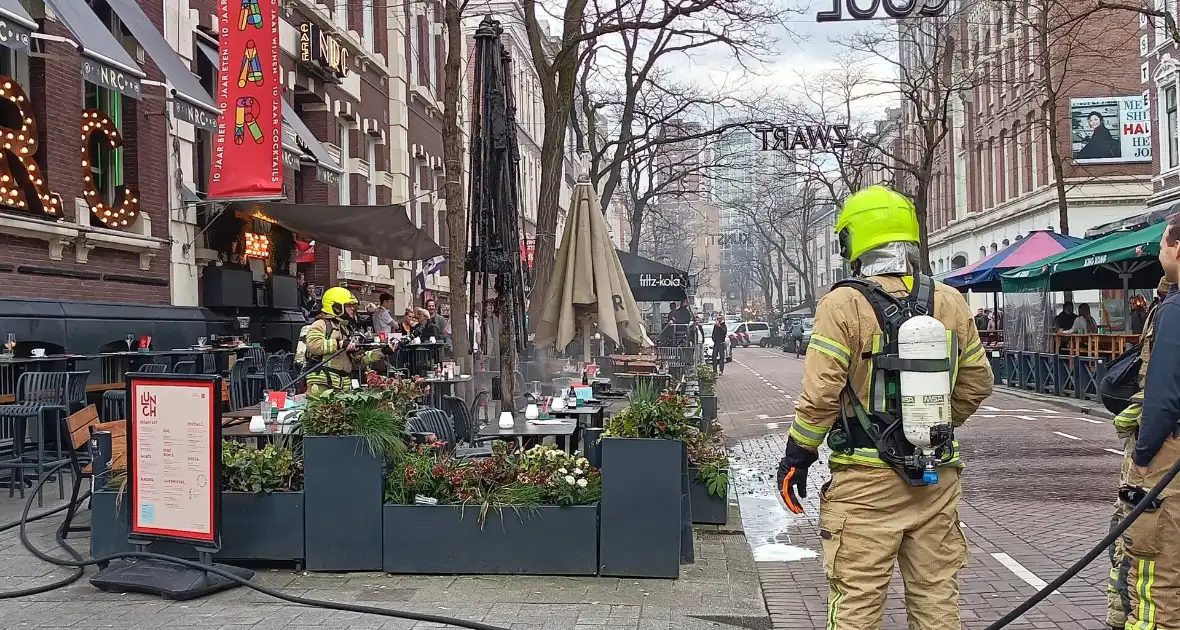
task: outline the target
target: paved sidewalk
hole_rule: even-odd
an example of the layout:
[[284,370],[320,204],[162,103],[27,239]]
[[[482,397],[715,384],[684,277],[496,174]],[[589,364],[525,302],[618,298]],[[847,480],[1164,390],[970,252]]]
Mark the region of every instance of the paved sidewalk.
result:
[[[459,577],[443,576],[391,576],[383,574],[315,574],[286,571],[260,571],[254,581],[292,595],[456,617],[519,630],[771,630],[751,553],[740,527],[740,514],[734,505],[730,528],[704,527],[697,530],[696,564],[683,566],[680,580],[498,576]],[[235,630],[280,628],[387,629],[448,628],[433,624],[290,605],[245,588],[193,602],[177,603],[144,596],[102,593],[90,586],[86,578],[63,589],[35,597],[0,601],[0,628],[144,629],[231,628]],[[14,530],[0,534],[0,591],[24,588],[62,578],[68,573],[48,567],[27,553]],[[53,549],[52,530],[59,521],[52,517],[31,527],[39,549]],[[0,495],[0,525],[18,519],[21,505]],[[89,542],[84,533],[68,540],[86,556]]]
[[[1106,534],[1115,494],[1120,447],[1106,419],[1086,414],[1047,397],[1018,397],[1001,386],[960,432],[967,464],[960,514],[970,549],[970,565],[960,573],[963,628],[979,630],[1011,610],[1068,567]],[[789,515],[774,497],[773,476],[786,444],[786,433],[793,415],[793,401],[801,384],[802,363],[791,357],[775,357],[752,350],[738,352],[717,387],[724,430],[733,436],[731,474],[775,630],[825,629],[827,589],[822,567],[817,521],[819,488],[828,476],[825,452],[811,470],[805,515]],[[1104,630],[1106,580],[1110,564],[1103,555],[1066,586],[1007,628],[1059,630]],[[901,578],[896,573],[888,596],[883,630],[902,630],[907,627]]]

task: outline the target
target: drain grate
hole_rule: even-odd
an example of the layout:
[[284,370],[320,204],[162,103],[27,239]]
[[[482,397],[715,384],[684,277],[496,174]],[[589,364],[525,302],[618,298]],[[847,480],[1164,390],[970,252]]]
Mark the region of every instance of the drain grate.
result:
[[692,615],[691,617],[703,620],[749,630],[772,630],[772,623],[770,617],[751,617],[720,615]]

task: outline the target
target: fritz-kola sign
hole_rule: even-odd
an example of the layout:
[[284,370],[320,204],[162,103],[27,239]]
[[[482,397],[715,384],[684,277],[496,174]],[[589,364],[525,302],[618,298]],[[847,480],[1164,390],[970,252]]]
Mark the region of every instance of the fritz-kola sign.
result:
[[816,21],[821,23],[843,21],[845,9],[852,20],[867,20],[876,19],[878,12],[882,7],[888,19],[900,19],[930,17],[937,17],[943,15],[950,0],[866,0],[840,0],[831,0],[833,9],[826,11],[821,11],[816,14]]
[[678,274],[657,274],[643,273],[638,280],[641,287],[683,287],[685,283],[683,277]]
[[848,148],[848,124],[839,125],[795,125],[764,127],[755,130],[761,138],[761,150],[766,151],[794,150],[827,151]]

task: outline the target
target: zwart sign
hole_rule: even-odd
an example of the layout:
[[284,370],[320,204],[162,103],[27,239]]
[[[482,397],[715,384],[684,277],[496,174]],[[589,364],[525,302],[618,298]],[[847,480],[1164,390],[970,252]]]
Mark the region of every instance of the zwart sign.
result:
[[685,287],[687,283],[686,279],[681,274],[655,274],[645,273],[640,275],[639,282],[640,287]]
[[840,21],[844,20],[843,11],[845,7],[852,20],[868,20],[875,19],[883,4],[884,11],[888,18],[897,19],[920,17],[937,17],[943,15],[949,4],[949,0],[868,0],[867,6],[861,7],[865,0],[831,0],[833,8],[829,11],[821,11],[816,14],[816,21],[821,23]]
[[791,125],[764,127],[755,130],[761,137],[761,151],[773,150],[777,151],[788,150],[828,151],[848,148],[848,124],[838,125]]

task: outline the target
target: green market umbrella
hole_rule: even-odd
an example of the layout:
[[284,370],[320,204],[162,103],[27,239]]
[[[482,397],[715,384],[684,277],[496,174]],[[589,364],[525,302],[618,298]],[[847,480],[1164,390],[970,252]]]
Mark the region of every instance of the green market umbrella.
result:
[[1136,231],[1117,232],[1003,274],[1002,281],[1004,293],[1016,293],[1033,291],[1044,287],[1047,278],[1049,291],[1073,291],[1093,289],[1151,289],[1158,284],[1162,271],[1158,264],[1159,242],[1166,224],[1162,222]]

